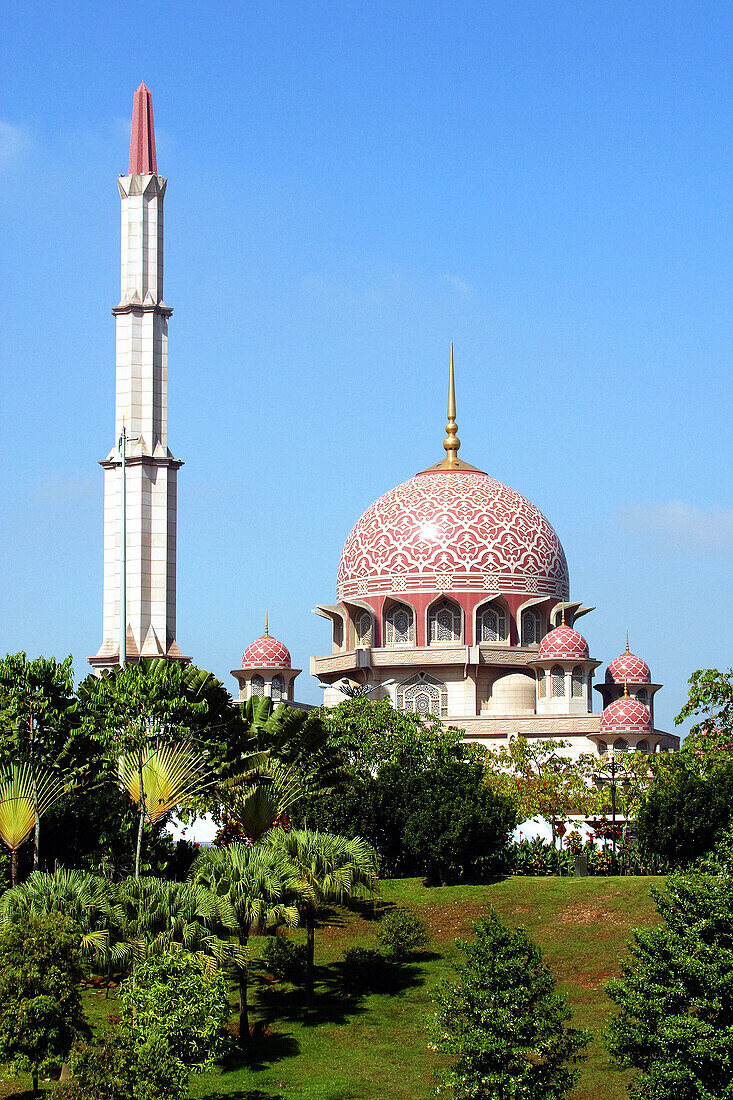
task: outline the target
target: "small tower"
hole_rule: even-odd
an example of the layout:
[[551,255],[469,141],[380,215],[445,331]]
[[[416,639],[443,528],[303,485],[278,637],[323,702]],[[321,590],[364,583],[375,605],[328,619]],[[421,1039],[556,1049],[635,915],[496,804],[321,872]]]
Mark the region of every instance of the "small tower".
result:
[[652,721],[654,721],[654,696],[662,685],[652,682],[650,668],[646,661],[630,651],[627,632],[625,652],[610,662],[607,668],[604,683],[598,684],[595,689],[602,695],[604,708],[612,702],[621,698],[626,694],[636,699],[650,710]]
[[116,321],[116,397],[114,446],[101,464],[104,470],[104,553],[103,642],[90,662],[96,670],[146,656],[185,660],[176,642],[176,573],[177,471],[182,464],[167,448],[167,353],[168,321],[172,312],[163,300],[163,203],[167,181],[157,174],[151,91],[142,83],[135,92],[128,174],[118,178],[121,207],[121,299],[112,311]]
[[292,703],[294,699],[294,683],[301,670],[292,668],[291,656],[289,651],[283,643],[270,635],[267,616],[263,635],[249,644],[243,654],[241,668],[232,670],[231,674],[238,680],[240,688],[239,699],[243,702],[253,697],[270,697],[274,704],[285,702]]

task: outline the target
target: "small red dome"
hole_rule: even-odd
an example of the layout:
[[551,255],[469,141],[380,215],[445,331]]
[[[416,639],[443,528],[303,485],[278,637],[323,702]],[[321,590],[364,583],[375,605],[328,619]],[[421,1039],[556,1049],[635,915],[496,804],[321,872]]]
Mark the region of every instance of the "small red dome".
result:
[[589,648],[586,639],[578,632],[566,626],[560,626],[548,632],[542,640],[539,648],[538,659],[577,659],[584,660],[589,658]]
[[609,663],[605,677],[606,684],[641,683],[651,683],[651,675],[649,667],[641,658],[632,653],[627,651]]
[[600,723],[600,733],[635,733],[648,732],[652,730],[652,722],[650,710],[635,698],[624,696],[610,703],[601,714]]
[[283,643],[268,634],[266,634],[251,642],[245,649],[242,660],[242,668],[291,668],[291,656],[289,651]]

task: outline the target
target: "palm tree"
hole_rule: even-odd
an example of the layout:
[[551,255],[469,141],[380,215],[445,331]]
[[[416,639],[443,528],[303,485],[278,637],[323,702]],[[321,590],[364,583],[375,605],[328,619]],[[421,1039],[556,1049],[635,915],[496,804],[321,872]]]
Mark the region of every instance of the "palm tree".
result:
[[354,899],[374,896],[379,890],[376,853],[368,843],[360,838],[349,838],[330,833],[305,830],[275,830],[266,839],[267,846],[284,855],[295,877],[295,903],[307,929],[307,962],[306,993],[309,1000],[313,995],[314,971],[315,922],[319,906],[333,904],[342,905]]
[[207,849],[198,856],[190,872],[191,881],[204,887],[214,895],[225,900],[230,907],[243,955],[234,959],[239,989],[239,1039],[242,1044],[249,1038],[247,947],[250,935],[280,924],[297,925],[298,913],[296,906],[286,904],[284,899],[293,895],[296,885],[291,868],[278,849],[262,846],[251,846],[236,844],[224,849]]
[[16,886],[18,859],[18,850],[30,835],[37,826],[41,816],[62,797],[65,791],[64,784],[51,770],[25,759],[7,766],[0,775],[0,836],[11,852],[11,885]]
[[[224,780],[220,787],[220,797],[230,817],[238,823],[251,842],[257,841],[278,822],[286,818],[288,810],[310,793],[307,784],[296,767],[283,764],[274,759],[265,759],[264,763],[258,763],[250,771]],[[252,759],[261,759],[261,755]]]

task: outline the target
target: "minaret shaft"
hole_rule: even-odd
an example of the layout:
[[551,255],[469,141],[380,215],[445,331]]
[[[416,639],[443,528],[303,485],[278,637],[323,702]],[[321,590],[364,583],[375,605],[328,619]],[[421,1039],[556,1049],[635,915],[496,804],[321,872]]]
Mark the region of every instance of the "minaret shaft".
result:
[[[121,291],[119,304],[112,310],[116,320],[115,446],[101,465],[105,470],[103,644],[91,662],[97,669],[119,663],[121,587],[126,590],[125,618],[128,661],[145,655],[183,659],[176,642],[177,471],[182,463],[171,455],[167,443],[167,353],[168,321],[172,311],[163,301],[163,203],[167,180],[149,172],[133,172],[118,179],[121,202]],[[146,134],[153,135],[151,94],[142,86],[136,91],[133,131],[130,166],[155,166],[154,139],[139,152],[141,126]],[[125,550],[122,554],[122,489],[119,441],[124,427],[127,438],[125,471],[126,521]],[[121,585],[121,561],[126,560],[125,585]]]

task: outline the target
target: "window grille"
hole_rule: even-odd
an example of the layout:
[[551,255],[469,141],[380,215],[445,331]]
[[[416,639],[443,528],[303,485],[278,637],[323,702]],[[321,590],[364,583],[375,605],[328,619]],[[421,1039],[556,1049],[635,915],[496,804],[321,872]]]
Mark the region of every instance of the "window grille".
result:
[[494,643],[506,640],[506,619],[504,613],[500,609],[490,606],[481,611],[479,617],[479,642],[488,643]]
[[582,667],[577,667],[573,669],[572,676],[572,696],[575,698],[582,698],[584,693],[584,677]]
[[451,601],[444,599],[429,612],[429,638],[431,643],[441,642],[452,643],[461,642],[461,612],[459,607]]
[[448,716],[447,691],[445,684],[426,673],[422,672],[397,686],[397,710],[408,713],[415,713],[421,716],[433,715],[444,718]]
[[539,684],[538,693],[540,698],[546,698],[547,692],[547,679],[544,672],[539,672]]
[[629,750],[628,742],[622,738],[618,738],[614,743],[614,751],[617,753],[627,753]]
[[538,644],[541,640],[540,616],[532,610],[526,610],[522,613],[521,622],[521,638],[523,646]]
[[608,749],[607,743],[603,740],[599,740],[598,745],[598,749],[599,755],[603,755],[607,753]]
[[414,620],[412,610],[403,604],[392,607],[386,616],[386,642],[387,646],[409,645],[414,643]]
[[554,666],[551,672],[551,698],[559,698],[565,696],[565,679],[563,669],[558,666]]
[[370,613],[366,610],[358,614],[355,622],[357,642],[357,646],[364,647],[368,647],[373,644],[372,617]]
[[640,689],[636,694],[638,701],[645,705],[648,705],[648,695],[646,689]]
[[263,677],[259,675],[252,676],[251,685],[251,696],[264,697],[264,681]]
[[284,691],[284,678],[278,674],[273,677],[271,687],[271,697],[274,702],[282,702]]
[[650,751],[649,743],[644,739],[639,742],[636,747],[637,751],[647,753]]

